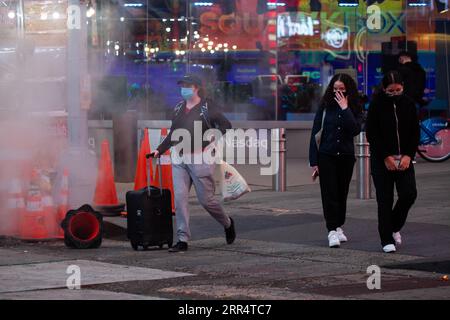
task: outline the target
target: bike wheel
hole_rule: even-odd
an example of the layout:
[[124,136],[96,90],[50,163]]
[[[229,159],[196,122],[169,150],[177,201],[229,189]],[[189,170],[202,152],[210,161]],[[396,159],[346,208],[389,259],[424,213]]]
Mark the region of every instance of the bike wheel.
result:
[[450,129],[443,129],[436,132],[435,137],[438,143],[432,143],[424,145],[419,145],[418,152],[421,157],[426,160],[430,162],[442,162],[450,158]]

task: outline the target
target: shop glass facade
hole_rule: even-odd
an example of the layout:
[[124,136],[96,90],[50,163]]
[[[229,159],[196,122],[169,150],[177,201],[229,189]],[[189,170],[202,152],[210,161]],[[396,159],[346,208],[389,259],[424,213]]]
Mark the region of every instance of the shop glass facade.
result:
[[[181,98],[176,81],[187,72],[202,76],[209,97],[219,103],[231,120],[299,120],[310,121],[318,107],[323,92],[333,74],[343,72],[350,74],[357,81],[361,94],[371,96],[386,70],[396,68],[397,54],[406,49],[414,54],[427,73],[424,97],[433,113],[447,117],[449,106],[449,72],[448,35],[450,30],[447,0],[382,0],[352,1],[322,0],[212,0],[208,1],[184,0],[117,0],[105,1],[91,0],[83,2],[88,8],[87,28],[88,60],[92,101],[89,113],[89,119],[110,119],[114,113],[137,109],[140,119],[162,120],[170,119],[172,108]],[[0,1],[0,87],[5,98],[0,105],[2,109],[19,108],[23,105],[39,100],[55,109],[65,109],[65,62],[66,38],[65,25],[67,1],[50,0],[42,1],[27,0],[23,2],[24,18],[21,25],[18,1]],[[20,78],[37,94],[31,101],[20,101],[20,87],[11,85]],[[24,67],[34,60],[52,63],[34,63],[32,68]],[[22,31],[25,40],[17,41]]]

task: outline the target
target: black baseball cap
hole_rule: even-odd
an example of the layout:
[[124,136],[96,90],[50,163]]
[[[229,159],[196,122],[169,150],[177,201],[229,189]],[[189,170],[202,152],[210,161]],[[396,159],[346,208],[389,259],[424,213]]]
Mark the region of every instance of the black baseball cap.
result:
[[198,76],[191,74],[187,74],[177,81],[177,84],[183,84],[181,83],[187,84],[199,86],[199,87],[202,86],[202,80]]

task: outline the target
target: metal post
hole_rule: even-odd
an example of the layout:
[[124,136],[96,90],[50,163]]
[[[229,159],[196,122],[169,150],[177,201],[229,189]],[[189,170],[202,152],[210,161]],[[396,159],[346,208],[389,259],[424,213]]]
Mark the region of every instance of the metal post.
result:
[[16,9],[17,29],[18,36],[20,40],[23,40],[24,34],[24,4],[23,0],[19,0],[16,5]]
[[95,154],[88,149],[88,129],[87,110],[82,108],[80,93],[81,91],[81,81],[87,74],[87,40],[86,7],[84,1],[76,0],[68,0],[67,43],[67,91],[68,135],[69,149],[61,156],[59,172],[63,172],[61,168],[69,168],[70,180],[70,185],[69,208],[75,208],[91,201],[95,192],[95,185],[97,173],[97,160]]
[[272,129],[272,143],[271,145],[276,147],[272,151],[273,154],[272,159],[277,162],[273,165],[278,169],[275,175],[273,175],[273,181],[272,186],[273,190],[280,192],[285,192],[287,183],[286,182],[286,139],[285,128],[279,128],[275,129]]
[[81,79],[87,74],[87,38],[86,15],[86,9],[84,5],[80,5],[80,0],[69,0],[67,5],[79,8],[79,11],[74,13],[69,19],[77,20],[68,30],[67,34],[68,38],[67,43],[67,82],[68,98],[67,102],[68,120],[69,146],[74,147],[87,148],[88,135],[87,120],[87,111],[81,109],[80,88]]
[[366,132],[362,131],[357,137],[356,147],[357,147],[356,157],[357,159],[357,198],[366,200],[371,198],[371,191],[370,168],[370,157],[369,144],[366,138]]

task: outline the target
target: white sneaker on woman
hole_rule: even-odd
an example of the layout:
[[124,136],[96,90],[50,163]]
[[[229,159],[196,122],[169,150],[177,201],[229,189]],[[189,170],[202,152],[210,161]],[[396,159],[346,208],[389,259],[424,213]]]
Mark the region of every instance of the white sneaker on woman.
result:
[[393,237],[395,241],[395,244],[398,246],[402,244],[402,240],[400,232],[395,232],[394,234],[393,232]]
[[328,235],[329,245],[330,248],[338,248],[340,245],[340,241],[338,235],[339,234],[335,231],[330,231]]
[[336,231],[338,235],[339,241],[342,242],[346,242],[348,241],[346,235],[345,236],[344,232],[342,228],[337,228]]
[[383,247],[383,251],[386,253],[391,253],[396,252],[396,248],[395,245],[391,244],[389,244]]

